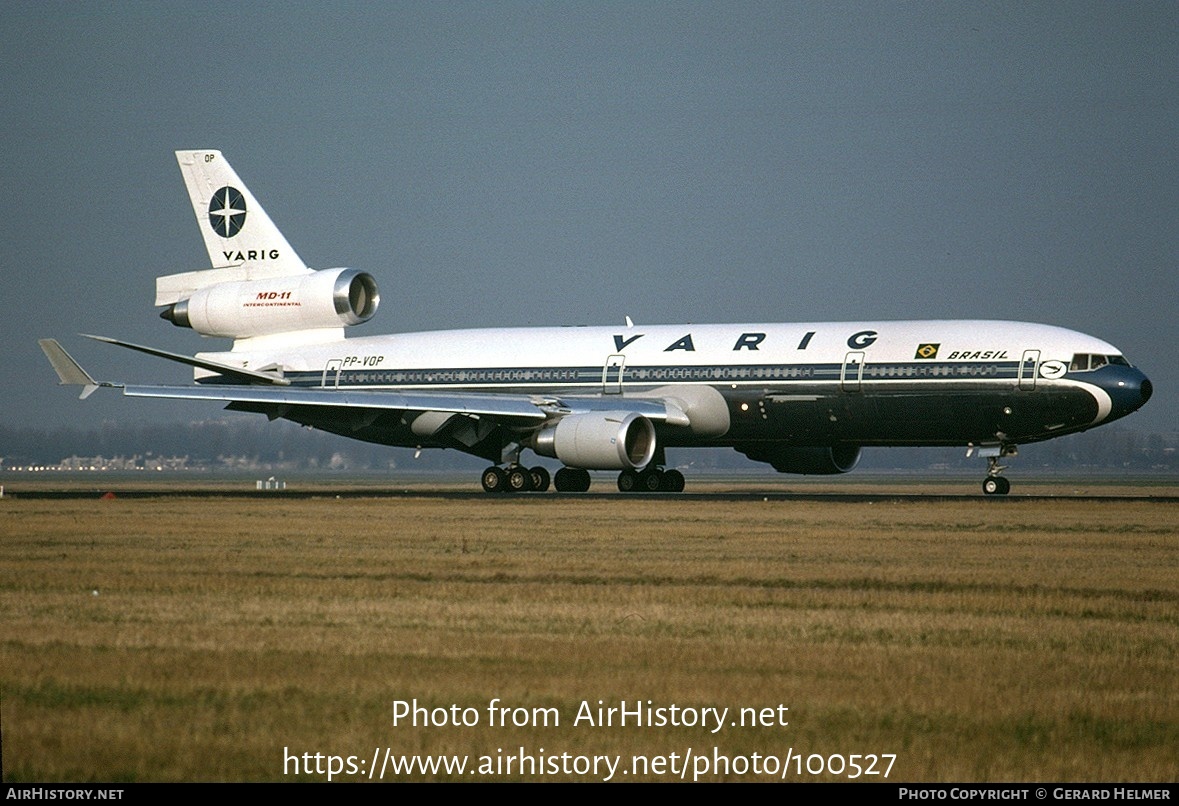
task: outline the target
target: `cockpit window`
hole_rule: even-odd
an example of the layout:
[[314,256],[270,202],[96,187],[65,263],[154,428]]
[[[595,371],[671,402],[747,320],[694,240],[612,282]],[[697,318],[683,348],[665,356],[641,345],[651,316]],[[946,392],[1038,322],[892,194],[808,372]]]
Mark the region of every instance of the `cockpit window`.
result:
[[1130,366],[1129,362],[1121,355],[1081,354],[1074,354],[1070,366],[1070,371],[1081,372],[1095,370],[1108,364]]

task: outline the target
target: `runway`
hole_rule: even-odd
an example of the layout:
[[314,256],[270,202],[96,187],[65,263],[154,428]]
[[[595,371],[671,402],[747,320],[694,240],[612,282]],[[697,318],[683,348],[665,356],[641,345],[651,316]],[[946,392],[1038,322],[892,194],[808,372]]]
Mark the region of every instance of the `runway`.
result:
[[134,500],[168,498],[288,500],[341,499],[420,499],[488,504],[499,502],[546,501],[568,503],[583,501],[627,501],[755,502],[844,503],[916,502],[941,503],[985,501],[996,506],[1012,506],[1054,502],[1119,502],[1134,501],[1167,504],[1179,504],[1179,494],[1136,493],[1084,494],[1011,494],[1004,496],[986,496],[979,493],[881,492],[787,492],[770,490],[682,492],[677,494],[657,493],[620,493],[616,492],[558,493],[554,492],[490,495],[480,490],[434,490],[422,488],[329,488],[270,490],[220,488],[153,488],[35,489],[5,493],[5,498],[28,500],[75,500],[96,499],[111,493],[116,499]]

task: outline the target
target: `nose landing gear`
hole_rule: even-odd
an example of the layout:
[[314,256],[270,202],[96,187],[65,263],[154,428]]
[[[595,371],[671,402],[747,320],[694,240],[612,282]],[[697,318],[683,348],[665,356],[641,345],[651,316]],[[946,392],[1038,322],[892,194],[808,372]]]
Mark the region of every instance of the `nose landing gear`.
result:
[[1006,495],[1010,489],[1010,484],[1009,480],[1001,476],[988,476],[983,482],[982,486],[984,494],[989,495]]
[[1012,444],[1000,444],[1002,445],[976,447],[972,445],[968,446],[967,457],[971,456],[977,449],[979,455],[987,458],[988,464],[987,476],[982,483],[982,490],[985,495],[1007,495],[1010,490],[1010,481],[1001,475],[1006,466],[999,464],[1001,458],[1008,456],[1015,456],[1018,452],[1017,446]]

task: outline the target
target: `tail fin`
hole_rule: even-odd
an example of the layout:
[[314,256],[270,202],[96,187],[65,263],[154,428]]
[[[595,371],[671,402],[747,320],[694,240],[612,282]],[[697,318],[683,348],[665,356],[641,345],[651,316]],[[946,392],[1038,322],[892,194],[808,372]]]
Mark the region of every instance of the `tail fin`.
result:
[[254,277],[307,273],[307,267],[218,150],[177,151],[176,155],[213,268],[254,264]]
[[255,280],[312,273],[219,151],[213,150],[176,151],[176,155],[213,269],[157,278],[157,305],[168,305],[186,297],[199,288],[226,281]]

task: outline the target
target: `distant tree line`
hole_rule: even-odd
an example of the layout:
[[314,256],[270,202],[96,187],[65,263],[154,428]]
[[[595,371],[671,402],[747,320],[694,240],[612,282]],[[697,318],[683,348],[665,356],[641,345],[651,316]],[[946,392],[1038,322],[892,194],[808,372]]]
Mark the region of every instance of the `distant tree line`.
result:
[[[56,465],[70,456],[128,457],[133,456],[188,457],[188,466],[232,467],[269,466],[291,469],[354,470],[421,469],[464,469],[484,466],[485,461],[454,451],[426,450],[415,460],[413,450],[368,444],[280,421],[272,423],[260,418],[237,417],[165,425],[109,423],[83,428],[0,427],[0,468],[10,469],[22,465]],[[1019,447],[1018,468],[1092,468],[1145,472],[1179,471],[1179,433],[1146,433],[1115,426]],[[967,459],[963,448],[865,449],[862,469],[976,469],[983,466],[978,458]],[[731,449],[669,449],[669,464],[689,464],[698,469],[755,469],[759,466]]]
[[0,457],[7,468],[28,464],[53,465],[70,456],[188,456],[190,466],[229,466],[245,464],[282,465],[303,468],[351,467],[381,469],[412,458],[412,451],[368,444],[301,427],[288,422],[269,423],[266,419],[245,417],[170,424],[104,423],[96,427],[43,429],[34,427],[16,428],[0,426]]

